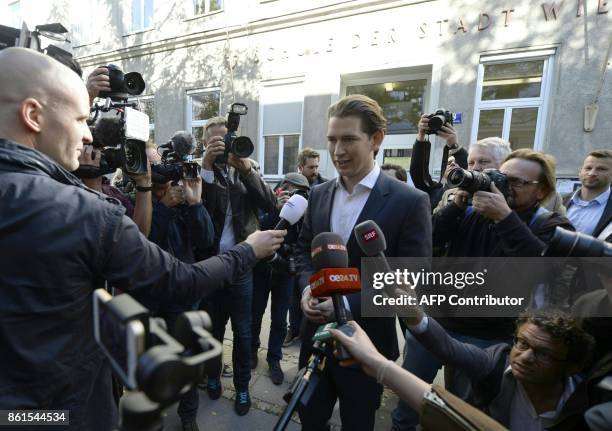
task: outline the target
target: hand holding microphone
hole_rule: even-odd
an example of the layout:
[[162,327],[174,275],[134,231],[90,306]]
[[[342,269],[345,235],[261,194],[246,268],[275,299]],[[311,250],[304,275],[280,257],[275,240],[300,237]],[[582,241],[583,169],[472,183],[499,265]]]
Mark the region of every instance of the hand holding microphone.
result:
[[[308,202],[302,195],[295,194],[289,198],[282,208],[279,215],[280,219],[273,230],[276,231],[282,230],[286,231],[286,229],[298,222],[303,216],[308,206]],[[265,262],[271,263],[278,259],[278,255],[275,253],[267,258]]]

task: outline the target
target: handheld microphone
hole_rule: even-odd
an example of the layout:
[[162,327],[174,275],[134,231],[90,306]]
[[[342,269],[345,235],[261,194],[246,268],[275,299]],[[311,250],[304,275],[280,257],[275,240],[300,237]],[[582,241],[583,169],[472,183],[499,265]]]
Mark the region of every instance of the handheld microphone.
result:
[[369,257],[379,257],[382,261],[387,272],[392,272],[392,271],[384,253],[386,249],[386,240],[384,234],[378,225],[373,220],[367,220],[354,227],[354,234],[357,242],[361,250]]
[[[324,297],[331,296],[338,325],[337,329],[349,336],[353,335],[353,328],[346,324],[348,319],[342,296],[360,291],[361,287],[358,268],[347,268],[348,256],[346,248],[340,236],[333,233],[325,232],[317,235],[313,240],[311,246],[311,255],[314,269],[318,271],[310,277],[311,293],[314,297]],[[354,361],[351,355],[340,343],[336,343],[335,347],[337,351],[336,357],[342,365],[351,365]]]
[[[306,211],[309,202],[302,196],[295,193],[282,207],[279,215],[280,217],[279,221],[273,229],[276,230],[284,230],[298,222],[302,217]],[[267,263],[271,263],[275,261],[280,257],[275,252],[271,257],[264,259]]]
[[177,155],[182,159],[191,154],[192,154],[195,149],[195,146],[193,136],[189,133],[185,131],[177,131],[170,139],[171,144],[172,142],[172,147]]
[[298,194],[293,194],[283,206],[280,212],[280,220],[274,228],[274,230],[284,230],[298,222],[305,213],[308,206],[308,201],[302,196]]

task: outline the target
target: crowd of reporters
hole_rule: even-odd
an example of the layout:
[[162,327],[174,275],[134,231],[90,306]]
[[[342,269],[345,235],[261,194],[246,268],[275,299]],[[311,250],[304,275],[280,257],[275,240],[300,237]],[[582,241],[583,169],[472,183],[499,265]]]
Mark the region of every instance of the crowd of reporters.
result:
[[[314,235],[331,230],[343,236],[352,266],[359,267],[363,254],[352,241],[353,226],[366,218],[376,218],[387,238],[389,252],[395,257],[541,257],[558,228],[578,231],[604,241],[612,241],[612,150],[589,151],[579,172],[581,187],[565,198],[556,193],[555,159],[544,153],[527,149],[512,150],[509,142],[492,136],[463,147],[447,114],[435,134],[444,141],[440,182],[429,175],[431,116],[421,116],[408,175],[400,165],[378,165],[373,161],[387,131],[381,107],[365,96],[344,98],[328,110],[328,148],[339,177],[328,181],[319,174],[320,153],[304,148],[296,161],[296,172],[288,173],[274,188],[265,182],[255,161],[226,151],[228,128],[226,117],[210,118],[205,127],[197,177],[154,182],[150,165],[159,165],[159,148],[148,143],[146,173],[118,172],[113,183],[97,170],[102,150],[94,146],[85,122],[94,99],[110,88],[108,68],[97,68],[84,84],[47,58],[12,48],[2,53],[1,81],[4,120],[0,125],[0,165],[3,207],[0,244],[8,252],[0,267],[3,347],[11,371],[0,379],[1,408],[48,408],[60,406],[71,409],[73,429],[109,429],[116,424],[116,405],[123,392],[91,339],[90,293],[94,287],[111,287],[131,294],[172,329],[181,312],[202,309],[211,315],[213,335],[222,343],[229,319],[233,334],[231,368],[223,363],[223,356],[206,364],[201,386],[212,400],[220,397],[223,390],[221,376],[233,373],[235,413],[245,416],[252,405],[249,390],[252,369],[257,368],[262,323],[269,299],[271,319],[266,358],[271,380],[276,386],[284,382],[282,347],[301,342],[300,366],[305,366],[312,351],[311,339],[318,325],[334,319],[333,310],[326,298],[313,298],[307,280],[312,271],[310,247]],[[333,329],[331,333],[361,364],[361,369],[341,367],[329,351],[328,362],[311,402],[298,408],[303,429],[325,429],[337,398],[344,429],[372,429],[384,383],[402,398],[393,413],[392,430],[407,430],[437,426],[426,412],[423,394],[433,392],[453,403],[453,394],[498,421],[493,426],[532,430],[606,429],[611,422],[610,394],[596,385],[612,372],[611,340],[612,276],[597,267],[586,268],[542,293],[534,307],[518,318],[450,317],[435,319],[414,306],[411,318],[400,318],[405,344],[401,369],[394,361],[399,357],[395,320],[360,317],[360,298],[348,295],[344,305],[356,321],[352,337]],[[281,209],[295,193],[310,200],[304,218],[285,230],[277,230]],[[184,430],[197,430],[198,386],[194,386],[180,398],[178,412]],[[454,186],[452,174],[464,170],[473,177],[484,172],[491,183],[484,189]],[[446,370],[446,390],[431,384],[443,365]],[[50,96],[63,102],[69,109],[46,108]],[[77,179],[71,172],[80,166],[95,172]],[[572,309],[582,315],[608,316],[583,320],[569,314]],[[487,421],[470,410],[459,410],[467,415]],[[43,74],[58,76],[57,82],[49,83]],[[18,335],[32,332],[31,340]]]

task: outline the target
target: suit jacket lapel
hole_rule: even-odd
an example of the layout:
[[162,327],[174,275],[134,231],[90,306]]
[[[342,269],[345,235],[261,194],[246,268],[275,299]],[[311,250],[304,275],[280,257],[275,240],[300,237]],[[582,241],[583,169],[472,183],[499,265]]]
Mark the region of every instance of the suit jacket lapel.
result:
[[[367,220],[371,220],[375,219],[377,215],[384,207],[388,199],[390,192],[388,181],[392,181],[381,171],[373,189],[372,190],[357,220],[355,225]],[[356,241],[352,233],[347,244],[347,248],[352,249],[352,247],[357,247]]]
[[321,218],[319,222],[321,223],[321,228],[320,232],[331,232],[331,214],[333,202],[337,185],[337,182],[334,180],[330,182],[329,187],[325,187],[325,189],[321,198],[320,207],[311,209],[320,214]]

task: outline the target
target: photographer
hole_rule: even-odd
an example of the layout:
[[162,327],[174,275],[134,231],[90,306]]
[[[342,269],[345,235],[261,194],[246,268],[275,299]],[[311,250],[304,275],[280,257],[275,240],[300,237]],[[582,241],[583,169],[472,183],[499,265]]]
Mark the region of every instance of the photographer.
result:
[[[271,380],[275,385],[279,385],[283,382],[284,374],[280,364],[282,357],[282,346],[287,334],[287,314],[293,301],[299,303],[297,312],[301,314],[299,307],[300,293],[296,284],[296,273],[290,273],[289,260],[293,258],[293,249],[298,237],[301,225],[301,220],[289,228],[283,247],[280,248],[274,261],[270,262],[269,268],[261,268],[262,262],[254,269],[253,314],[252,332],[253,342],[251,368],[256,368],[258,360],[257,353],[260,346],[260,335],[262,320],[270,296],[271,300],[271,324],[268,345],[267,359]],[[277,189],[277,207],[275,211],[264,216],[262,223],[262,229],[271,229],[280,221],[279,212],[291,196],[297,191],[306,195],[310,189],[308,181],[303,175],[296,173],[287,173]],[[299,324],[293,321],[291,329],[295,334],[299,334]]]
[[[433,181],[429,173],[429,165],[431,145],[430,141],[426,138],[426,134],[429,130],[429,116],[424,114],[421,118],[418,124],[418,134],[412,150],[412,156],[410,162],[410,175],[415,187],[429,194],[432,211],[437,206],[444,192],[447,188],[445,184]],[[465,169],[467,168],[467,151],[458,145],[457,133],[452,124],[446,121],[437,133],[437,135],[446,141],[443,151],[440,176],[443,177],[447,167],[447,161],[449,156],[453,156],[455,160],[455,164]]]
[[[574,230],[568,220],[541,207],[540,203],[555,191],[554,165],[550,157],[542,153],[524,149],[513,151],[499,167],[508,185],[508,197],[504,196],[492,181],[490,191],[478,191],[472,195],[472,207],[466,205],[469,195],[466,190],[457,190],[453,201],[432,216],[434,246],[442,246],[448,243],[448,257],[539,257],[558,226]],[[455,339],[483,347],[506,341],[511,337],[512,324],[507,318],[488,318],[464,317],[439,319],[441,323]],[[411,334],[407,334],[403,367],[428,382],[432,382],[441,365]],[[398,429],[409,430],[416,426],[418,416],[401,404],[393,413],[394,426]]]
[[93,335],[92,291],[109,283],[136,288],[163,282],[175,301],[194,302],[250,270],[258,259],[271,255],[283,241],[284,231],[257,232],[225,253],[192,265],[181,262],[145,239],[117,201],[86,187],[71,172],[79,166],[78,158],[85,145],[93,142],[87,123],[89,116],[89,98],[84,84],[72,71],[54,60],[32,50],[20,48],[8,48],[0,52],[0,199],[3,210],[0,216],[0,249],[5,251],[0,263],[0,340],[4,369],[0,376],[0,404],[5,409],[28,409],[69,410],[70,430],[111,429],[116,426],[117,410],[111,391],[111,370]]
[[[196,262],[195,254],[205,252],[214,242],[214,228],[209,215],[201,199],[202,179],[198,178],[189,180],[182,180],[182,184],[174,185],[170,182],[163,184],[153,184],[153,191],[154,199],[150,240],[175,257],[185,263],[192,263]],[[168,326],[169,333],[173,333],[175,321],[182,312],[196,310],[200,301],[188,303],[174,301],[170,298],[166,298],[163,294],[167,289],[164,285],[147,287],[134,292],[132,296],[140,302],[156,316],[164,318]],[[182,422],[184,430],[194,431],[198,429],[196,419],[199,401],[197,389],[194,385],[181,399],[178,408],[178,414]]]
[[[147,174],[141,175],[134,175],[130,178],[136,183],[136,193],[135,204],[133,204],[129,197],[120,190],[112,185],[106,176],[102,175],[92,178],[81,178],[84,184],[92,189],[111,197],[118,199],[126,210],[126,215],[134,221],[142,234],[148,237],[151,229],[151,215],[152,211],[151,194],[151,175],[149,166]],[[100,158],[101,151],[90,145],[84,145],[83,151],[79,158],[79,168],[88,167],[91,169],[99,168]]]
[[[248,158],[239,158],[233,153],[228,154],[227,162],[219,162],[218,158],[224,155],[225,151],[224,137],[228,131],[225,118],[217,117],[209,120],[205,129],[205,154],[202,161],[203,195],[215,229],[215,252],[223,252],[229,249],[255,231],[258,225],[257,212],[260,208],[264,212],[274,211],[276,204],[276,198],[273,192],[256,171]],[[248,387],[251,376],[251,359],[252,337],[251,333],[253,288],[252,271],[248,272],[228,286],[224,292],[213,296],[206,303],[213,322],[213,335],[222,342],[227,322],[231,317],[233,336],[233,345],[232,360],[234,371],[234,384],[236,391],[235,411],[240,415],[244,415],[249,411],[251,403]],[[221,392],[221,363],[217,368],[207,370],[208,381],[207,386],[209,395],[214,399],[218,398]]]

